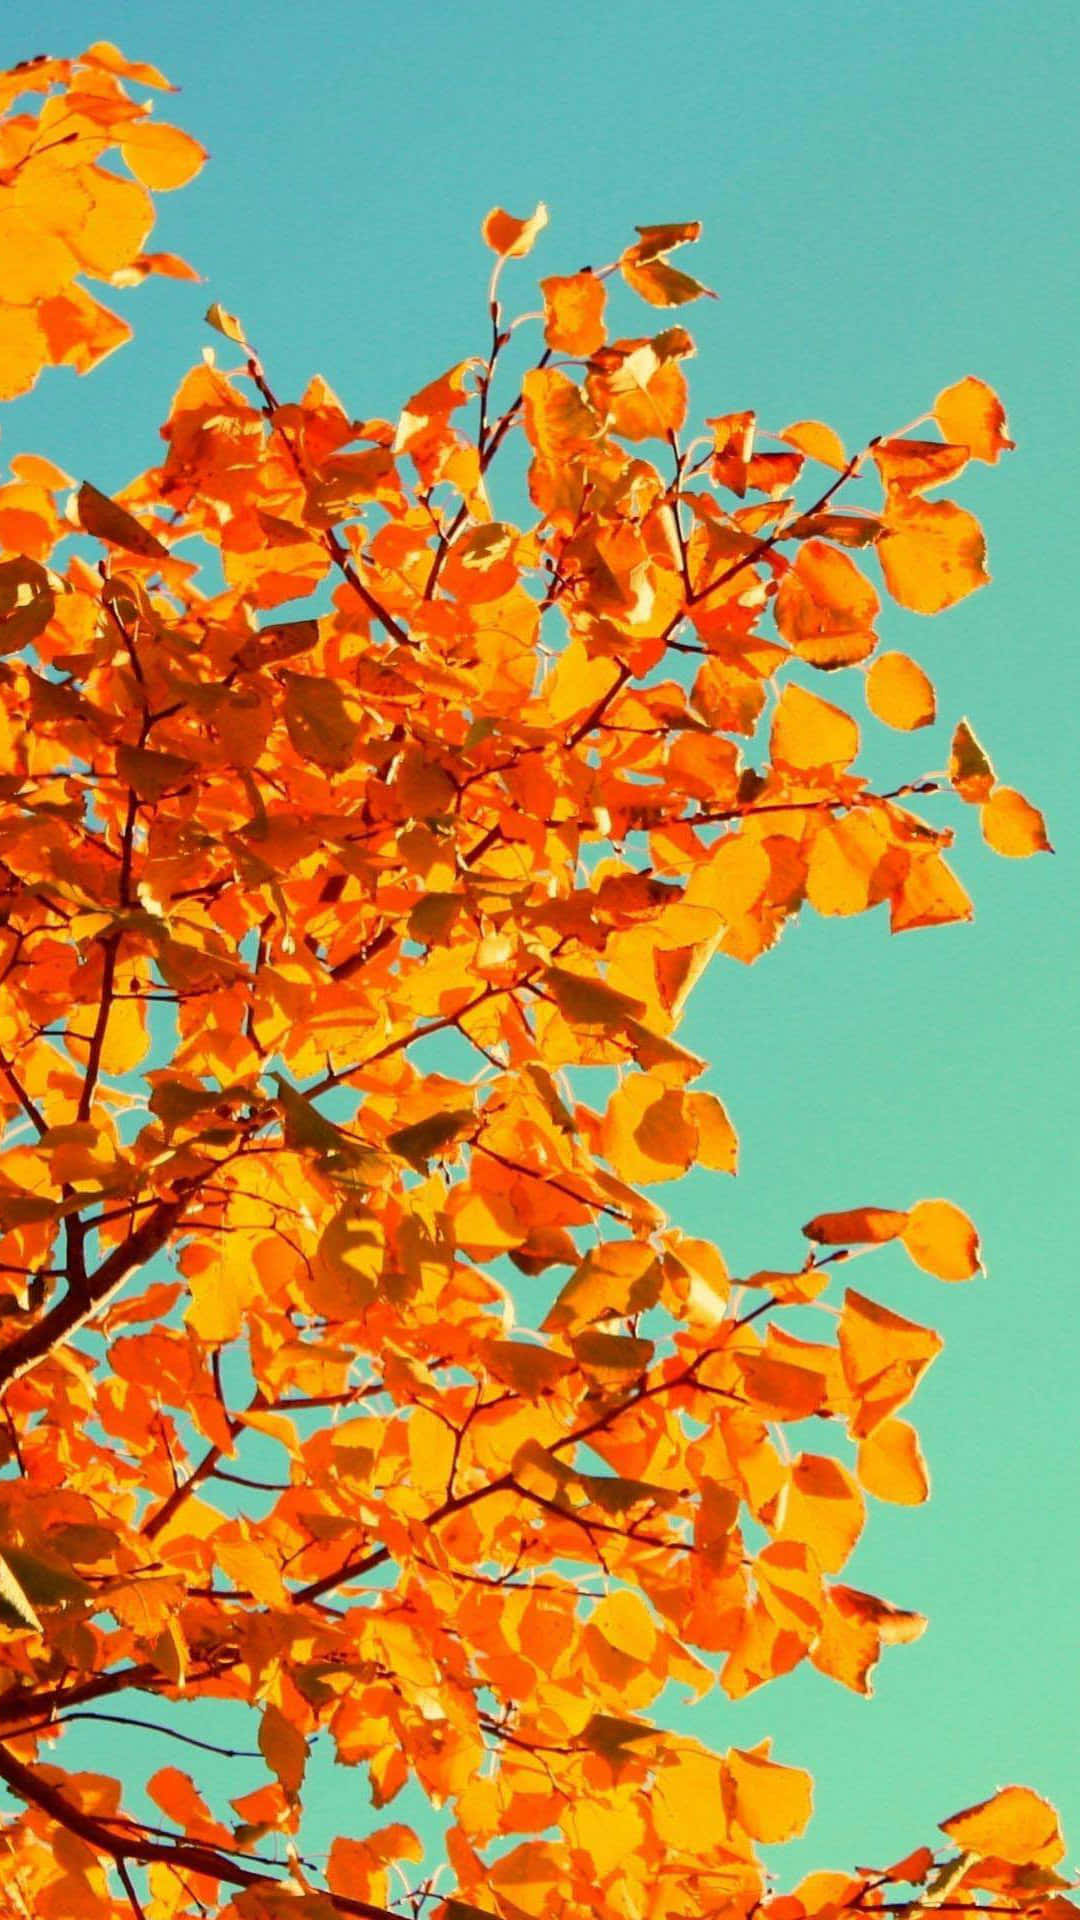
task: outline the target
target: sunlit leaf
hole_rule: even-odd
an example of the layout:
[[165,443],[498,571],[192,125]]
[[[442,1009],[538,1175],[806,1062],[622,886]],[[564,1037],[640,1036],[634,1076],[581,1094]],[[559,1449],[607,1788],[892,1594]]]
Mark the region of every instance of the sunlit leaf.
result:
[[898,652],[889,652],[877,656],[868,670],[866,688],[867,703],[872,713],[887,725],[902,731],[910,731],[932,724],[936,716],[936,698],[933,684],[920,666],[906,655]]
[[1015,444],[1006,434],[1005,411],[999,398],[987,384],[971,375],[939,393],[934,404],[934,416],[945,440],[967,447],[972,457],[993,464],[1000,458],[1001,452],[1012,449]]
[[541,201],[532,215],[525,218],[514,217],[500,208],[493,209],[486,217],[483,224],[483,238],[491,249],[502,257],[521,258],[529,253],[539,233],[548,224],[548,210]]
[[998,853],[1008,857],[1021,858],[1038,852],[1052,851],[1042,813],[1015,790],[1004,786],[996,786],[980,808],[980,826],[987,843]]

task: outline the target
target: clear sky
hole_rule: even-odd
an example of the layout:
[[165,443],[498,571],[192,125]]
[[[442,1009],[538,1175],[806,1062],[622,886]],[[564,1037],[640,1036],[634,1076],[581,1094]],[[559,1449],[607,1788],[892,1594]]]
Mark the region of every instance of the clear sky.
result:
[[[801,1222],[820,1209],[948,1195],[978,1218],[990,1274],[970,1287],[942,1287],[887,1249],[868,1283],[895,1307],[942,1329],[948,1342],[914,1407],[935,1480],[929,1509],[875,1508],[849,1578],[931,1616],[924,1641],[886,1656],[870,1703],[805,1670],[733,1706],[715,1691],[681,1723],[721,1746],[775,1735],[777,1756],[814,1770],[818,1812],[807,1837],[776,1860],[785,1882],[811,1866],[886,1861],[933,1834],[934,1821],[1011,1780],[1028,1781],[1062,1806],[1075,1860],[1080,1849],[1080,1655],[1077,1643],[1077,1016],[1072,964],[1077,891],[1075,545],[1078,418],[1075,80],[1080,64],[1074,0],[777,0],[753,7],[728,0],[550,0],[546,2],[291,0],[42,0],[0,22],[0,63],[109,37],[183,86],[171,113],[211,149],[212,162],[193,186],[163,201],[153,244],[184,252],[208,286],[151,283],[125,301],[137,340],[84,383],[59,375],[6,414],[6,454],[32,447],[109,489],[152,462],[169,395],[207,338],[200,317],[210,297],[241,315],[283,392],[321,370],[356,414],[392,415],[415,388],[485,342],[482,215],[496,201],[519,213],[546,199],[552,223],[533,259],[544,274],[612,258],[638,223],[702,217],[706,235],[688,264],[723,295],[686,315],[700,348],[691,376],[699,416],[753,405],[768,425],[820,417],[854,446],[923,412],[943,385],[973,371],[1003,392],[1018,450],[998,468],[969,471],[957,490],[988,531],[993,586],[929,624],[889,606],[882,621],[886,644],[912,650],[936,679],[942,720],[935,732],[875,743],[866,763],[887,778],[941,768],[952,722],[968,712],[1002,775],[1045,807],[1057,859],[996,861],[965,818],[955,863],[977,901],[977,924],[889,939],[881,919],[801,922],[750,972],[722,960],[699,988],[680,1037],[708,1057],[743,1141],[739,1181],[700,1175],[661,1195],[681,1226],[716,1237],[736,1270],[791,1262]],[[355,1781],[339,1772],[328,1783],[327,1819],[361,1834]]]

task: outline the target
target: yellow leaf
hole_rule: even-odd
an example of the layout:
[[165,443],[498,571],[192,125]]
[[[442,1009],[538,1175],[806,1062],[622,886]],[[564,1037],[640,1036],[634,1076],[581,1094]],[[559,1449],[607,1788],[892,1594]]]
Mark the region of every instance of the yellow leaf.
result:
[[148,119],[133,123],[125,131],[120,150],[125,163],[143,185],[156,191],[173,189],[184,185],[199,172],[207,157],[205,149],[189,135],[175,127]]
[[160,1550],[173,1548],[177,1543],[190,1538],[199,1542],[209,1540],[223,1523],[222,1513],[196,1497],[188,1497],[169,1519],[154,1535],[155,1547]]
[[426,1407],[413,1407],[406,1427],[410,1468],[409,1483],[423,1494],[437,1500],[447,1494],[455,1460],[454,1433],[444,1420]]
[[893,932],[972,919],[973,915],[971,900],[943,858],[934,851],[912,858],[903,880],[892,895],[890,925]]
[[688,1097],[646,1073],[629,1076],[616,1091],[608,1105],[601,1136],[601,1151],[622,1178],[635,1183],[647,1183],[679,1177],[689,1167],[697,1150],[698,1136],[685,1108]]
[[855,758],[859,748],[859,728],[850,715],[794,684],[789,684],[784,689],[774,714],[770,737],[770,754],[774,763],[798,772],[845,767]]
[[229,339],[248,350],[248,345],[242,324],[239,319],[230,313],[218,302],[213,302],[204,316],[207,323]]
[[42,1632],[42,1625],[29,1598],[8,1564],[5,1556],[0,1554],[0,1620],[9,1630],[22,1628],[37,1633]]
[[988,1800],[963,1810],[940,1823],[942,1829],[960,1849],[1022,1866],[1033,1865],[1052,1867],[1064,1857],[1065,1849],[1057,1814],[1052,1805],[1029,1788],[1012,1785],[1000,1790]]
[[620,263],[620,269],[628,285],[642,298],[655,307],[670,307],[683,305],[703,296],[715,297],[704,284],[659,259],[645,262],[636,261],[628,255]]
[[542,1325],[545,1331],[578,1329],[599,1318],[615,1315],[622,1317],[648,1310],[659,1297],[662,1281],[661,1265],[651,1247],[639,1241],[626,1240],[604,1243],[589,1252],[561,1291]]
[[913,1262],[924,1270],[944,1280],[952,1281],[967,1280],[981,1270],[978,1235],[970,1219],[957,1207],[945,1200],[920,1201],[910,1211],[900,1237]]
[[657,1630],[649,1608],[637,1594],[627,1589],[620,1589],[607,1596],[593,1610],[589,1622],[614,1648],[641,1662],[651,1660],[656,1645]]
[[775,615],[778,631],[799,656],[818,668],[829,669],[858,662],[869,655],[877,642],[873,624],[881,606],[876,590],[845,551],[820,540],[808,540],[801,546],[793,567],[783,576],[775,603]]
[[866,1520],[864,1504],[855,1479],[841,1463],[829,1457],[802,1452],[792,1464],[789,1484],[779,1510],[783,1517],[776,1538],[798,1540],[810,1548],[820,1566],[825,1572],[838,1573],[847,1562]]
[[915,1429],[906,1421],[890,1417],[859,1442],[857,1453],[857,1472],[864,1489],[880,1500],[903,1505],[921,1504],[929,1497],[930,1487],[929,1475]]
[[211,1844],[222,1843],[227,1845],[231,1837],[228,1829],[215,1822],[205,1801],[189,1775],[174,1766],[164,1766],[152,1775],[146,1785],[146,1791],[155,1803],[175,1825],[190,1836],[201,1838]]
[[812,420],[801,420],[784,429],[779,438],[808,457],[839,471],[843,471],[847,465],[847,458],[842,441],[833,429],[820,422]]
[[195,763],[185,757],[134,746],[121,745],[117,750],[116,762],[118,775],[142,800],[159,801],[169,790],[179,787],[193,772]]
[[878,442],[873,451],[873,457],[886,489],[895,489],[901,497],[921,494],[945,483],[958,475],[967,464],[969,453],[967,447],[924,441],[898,438]]
[[887,857],[891,844],[873,816],[864,809],[853,809],[819,828],[810,844],[806,876],[806,898],[816,911],[825,916],[858,914],[888,898],[891,883],[890,864]]
[[290,1595],[283,1582],[279,1567],[269,1552],[256,1541],[247,1539],[224,1541],[219,1538],[214,1541],[214,1556],[223,1571],[238,1589],[249,1591],[262,1606],[274,1609],[286,1609],[290,1603]]
[[137,999],[114,1001],[101,1052],[101,1067],[106,1074],[118,1078],[132,1072],[144,1060],[150,1045],[145,1004]]
[[1043,851],[1052,852],[1043,815],[1016,790],[1006,787],[996,787],[980,809],[980,825],[984,838],[992,849],[1003,856],[1021,858]]
[[1016,445],[1005,433],[1006,421],[1004,408],[999,398],[987,384],[972,375],[939,393],[934,405],[934,416],[945,440],[967,447],[972,457],[994,465],[1003,451],[1010,450]]
[[192,1301],[185,1314],[185,1322],[199,1338],[211,1346],[222,1346],[236,1338],[243,1325],[245,1311],[260,1294],[258,1273],[248,1264],[220,1259],[202,1271],[188,1276]]
[[174,1614],[166,1622],[154,1640],[149,1652],[152,1662],[166,1677],[171,1685],[182,1688],[185,1684],[188,1672],[189,1648],[178,1617]]
[[951,606],[990,580],[985,566],[986,548],[981,528],[973,515],[949,501],[930,501],[898,495],[886,507],[883,532],[877,549],[887,587],[899,604],[919,614],[932,615]]
[[113,43],[102,40],[92,44],[81,57],[81,61],[91,67],[96,67],[120,77],[133,79],[138,84],[161,90],[172,92],[176,90],[159,69],[148,63],[128,60]]
[[738,1136],[722,1104],[716,1096],[705,1092],[693,1092],[684,1097],[685,1109],[698,1134],[695,1162],[709,1169],[731,1174],[737,1172]]
[[922,1374],[942,1349],[943,1341],[933,1330],[919,1325],[848,1288],[837,1331],[844,1376],[857,1403],[849,1428],[856,1440],[865,1437],[911,1397]]
[[724,1762],[724,1801],[726,1814],[754,1840],[765,1845],[779,1844],[794,1838],[803,1832],[811,1816],[813,1801],[813,1777],[803,1769],[780,1765],[769,1758],[768,1741],[750,1751],[729,1749]]
[[405,1160],[421,1173],[426,1172],[429,1159],[443,1156],[473,1126],[475,1117],[471,1108],[449,1111],[437,1111],[409,1126],[396,1130],[387,1136],[386,1145],[392,1153]]
[[867,704],[874,715],[885,724],[897,730],[910,731],[932,724],[936,716],[936,699],[933,684],[918,663],[902,652],[889,652],[878,656],[868,670],[866,685]]

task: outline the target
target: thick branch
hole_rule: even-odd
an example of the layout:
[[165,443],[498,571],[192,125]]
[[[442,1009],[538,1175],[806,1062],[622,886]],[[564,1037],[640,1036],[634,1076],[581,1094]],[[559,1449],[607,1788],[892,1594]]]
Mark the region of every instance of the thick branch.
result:
[[[91,1848],[117,1862],[158,1863],[238,1887],[283,1885],[280,1878],[242,1865],[209,1845],[177,1837],[176,1841],[151,1838],[134,1827],[114,1831],[113,1824],[87,1814],[71,1804],[56,1786],[44,1780],[0,1746],[0,1778],[19,1799],[38,1808],[59,1825],[83,1839]],[[400,1920],[400,1916],[377,1904],[329,1892],[325,1897],[339,1912],[369,1920]]]
[[82,1287],[72,1288],[38,1320],[0,1350],[0,1394],[75,1333],[114,1296],[129,1275],[163,1247],[183,1214],[186,1200],[160,1201],[140,1227],[112,1251]]

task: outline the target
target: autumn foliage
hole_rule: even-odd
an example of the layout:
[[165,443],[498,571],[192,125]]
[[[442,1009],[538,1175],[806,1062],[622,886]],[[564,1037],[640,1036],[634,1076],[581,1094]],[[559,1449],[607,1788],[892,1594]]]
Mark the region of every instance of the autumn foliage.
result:
[[[922,615],[943,611],[987,581],[979,524],[939,489],[1011,446],[997,397],[975,377],[945,387],[926,416],[851,453],[816,420],[765,433],[750,411],[691,416],[682,307],[708,292],[672,259],[698,225],[645,226],[611,266],[543,279],[541,312],[509,318],[503,293],[546,221],[494,211],[483,228],[494,257],[488,344],[431,380],[390,419],[356,420],[321,379],[282,399],[236,319],[212,306],[217,338],[174,397],[157,463],[117,497],[26,454],[0,489],[0,978],[0,1392],[1,1777],[9,1790],[0,1911],[37,1920],[382,1915],[410,1889],[446,1919],[813,1919],[932,1906],[1069,1913],[1054,1809],[1018,1785],[942,1822],[944,1836],[895,1863],[814,1875],[782,1898],[769,1890],[754,1848],[799,1834],[811,1811],[811,1777],[760,1748],[715,1753],[664,1724],[664,1688],[742,1696],[805,1662],[863,1694],[882,1651],[919,1636],[922,1617],[844,1581],[870,1499],[917,1505],[929,1478],[907,1407],[941,1340],[845,1275],[888,1241],[944,1282],[980,1271],[975,1227],[945,1199],[858,1206],[792,1225],[790,1269],[730,1275],[719,1249],[671,1224],[652,1192],[694,1166],[734,1174],[736,1130],[676,1029],[706,965],[757,961],[803,908],[835,917],[882,909],[897,933],[970,917],[948,852],[969,806],[996,852],[1024,856],[1048,845],[1039,811],[998,778],[967,721],[956,726],[949,769],[882,792],[857,762],[874,723],[915,734],[935,718],[935,688],[916,661],[879,643],[883,593]],[[184,184],[204,155],[143,102],[164,79],[100,43],[76,61],[35,61],[4,77],[0,134],[0,392],[17,395],[50,365],[89,369],[128,329],[87,287],[191,270],[147,246],[154,190]],[[151,1823],[132,1812],[124,1726],[201,1698],[248,1708],[256,1758],[237,1758],[235,1797],[212,1808],[178,1746],[150,1780]],[[322,1754],[361,1772],[380,1811],[412,1780],[443,1814],[442,1866],[395,1813],[353,1823],[317,1864],[304,1852],[304,1790]],[[120,1720],[95,1773],[65,1767],[65,1725],[90,1710]],[[612,278],[641,298],[640,335],[608,337]],[[508,498],[528,498],[516,525],[494,503],[504,449]],[[850,504],[855,478],[880,481],[873,506]],[[536,335],[523,379],[504,371]]]

